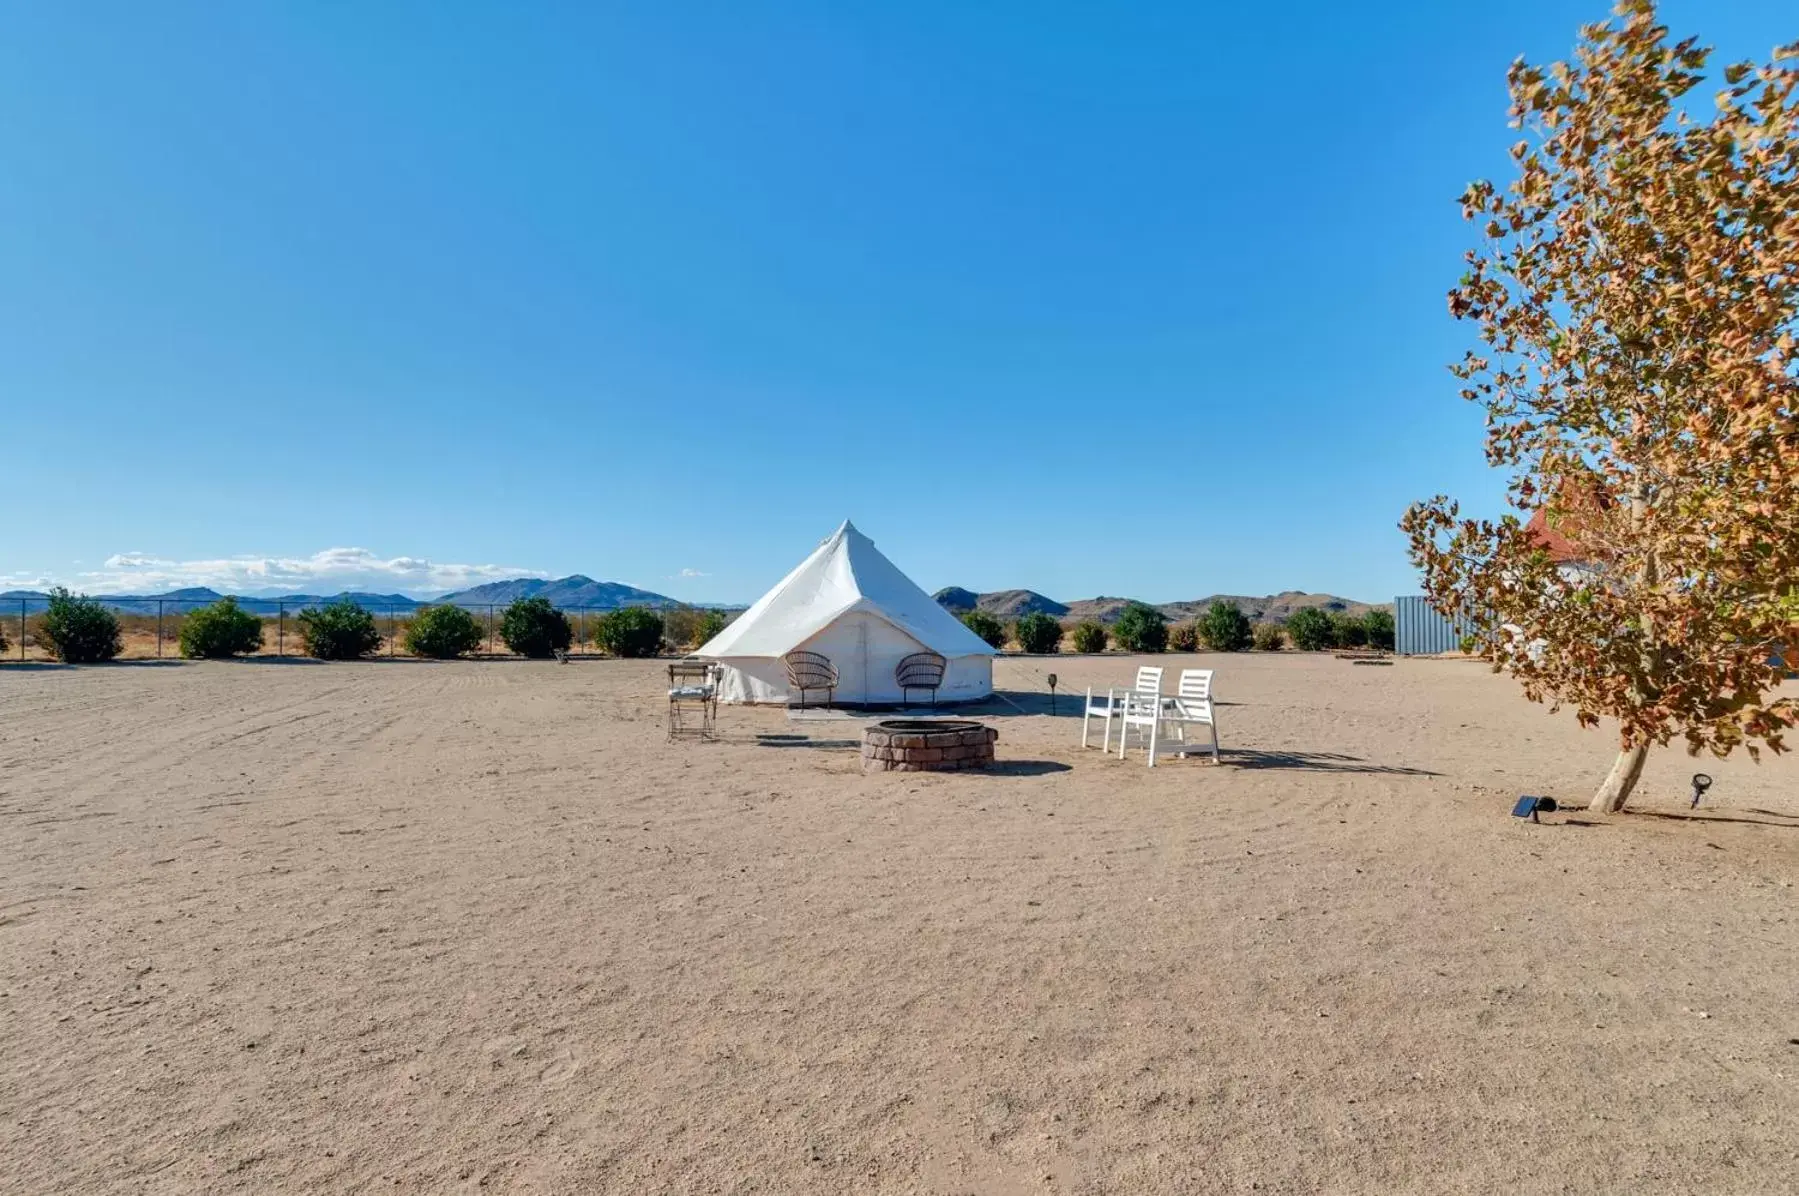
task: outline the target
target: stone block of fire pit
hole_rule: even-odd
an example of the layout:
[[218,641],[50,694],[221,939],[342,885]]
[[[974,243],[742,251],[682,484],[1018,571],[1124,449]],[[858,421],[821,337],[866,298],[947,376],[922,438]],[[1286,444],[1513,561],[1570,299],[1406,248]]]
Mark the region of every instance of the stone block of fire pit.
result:
[[890,720],[871,725],[863,733],[862,759],[865,772],[904,771],[947,771],[982,768],[994,763],[997,731],[980,723],[961,720]]

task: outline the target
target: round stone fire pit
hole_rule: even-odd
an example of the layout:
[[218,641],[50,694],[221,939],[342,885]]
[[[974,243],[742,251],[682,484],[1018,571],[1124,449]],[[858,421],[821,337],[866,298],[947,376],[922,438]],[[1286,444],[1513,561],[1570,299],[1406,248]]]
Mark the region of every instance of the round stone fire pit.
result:
[[888,720],[871,725],[863,733],[862,759],[865,772],[898,771],[945,771],[983,768],[994,763],[997,731],[977,722],[962,720]]

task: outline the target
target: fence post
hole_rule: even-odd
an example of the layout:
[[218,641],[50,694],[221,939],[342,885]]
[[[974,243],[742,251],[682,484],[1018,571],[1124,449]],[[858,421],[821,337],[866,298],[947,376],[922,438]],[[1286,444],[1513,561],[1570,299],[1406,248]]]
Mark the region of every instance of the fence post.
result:
[[489,608],[488,651],[490,655],[496,654],[495,650],[494,631],[494,607],[490,603]]
[[19,630],[19,658],[22,664],[25,660],[26,599],[20,598]]
[[284,657],[284,634],[285,612],[285,602],[278,603],[278,629],[277,658]]
[[396,621],[395,608],[390,603],[389,618],[389,653],[390,659],[394,657],[394,641],[396,630]]
[[163,640],[163,617],[164,601],[159,599],[158,604],[157,629],[157,643],[156,654],[158,659],[162,658]]

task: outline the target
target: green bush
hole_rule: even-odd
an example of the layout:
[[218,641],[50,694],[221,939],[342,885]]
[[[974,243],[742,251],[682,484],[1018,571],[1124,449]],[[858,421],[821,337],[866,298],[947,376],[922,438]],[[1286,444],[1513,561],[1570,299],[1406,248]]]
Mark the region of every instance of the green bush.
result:
[[1199,635],[1210,651],[1236,652],[1248,649],[1254,641],[1251,621],[1234,603],[1214,602],[1199,625]]
[[11,647],[9,640],[7,639],[4,626],[0,624],[0,654],[6,653]]
[[671,648],[677,649],[701,646],[718,634],[728,624],[723,612],[690,607],[679,607],[662,612],[664,627],[663,636]]
[[409,623],[404,636],[404,646],[410,655],[436,659],[452,659],[476,651],[485,637],[481,625],[469,611],[453,605],[442,605],[419,610]]
[[1368,640],[1366,626],[1362,619],[1338,612],[1331,616],[1334,646],[1341,649],[1366,647]]
[[1189,621],[1170,625],[1168,632],[1168,647],[1170,651],[1190,653],[1199,651],[1200,646],[1200,630],[1197,623]]
[[1271,622],[1257,623],[1253,629],[1253,644],[1256,649],[1262,651],[1280,651],[1285,644],[1286,634],[1281,625]]
[[[542,596],[516,598],[502,613],[499,629],[500,637],[510,651],[529,658],[547,658],[559,651],[566,651],[573,640],[573,629],[567,617]],[[661,633],[661,621],[657,619],[658,641]]]
[[663,637],[671,647],[677,649],[701,642],[697,637],[702,612],[695,607],[680,606],[661,612],[664,624]]
[[1287,620],[1286,627],[1287,634],[1296,650],[1315,651],[1329,648],[1335,644],[1335,631],[1330,615],[1321,609],[1308,607],[1297,611]]
[[182,656],[190,658],[221,658],[255,652],[263,646],[263,621],[257,616],[240,608],[234,597],[224,597],[217,602],[187,615],[180,625],[179,646]]
[[712,609],[702,612],[692,643],[696,647],[702,646],[722,632],[731,621],[723,611]]
[[1096,621],[1086,620],[1077,624],[1071,631],[1071,641],[1074,652],[1088,654],[1104,652],[1108,646],[1109,636],[1105,627]]
[[1113,636],[1118,645],[1127,652],[1158,653],[1166,650],[1168,638],[1167,618],[1159,611],[1141,602],[1130,602],[1113,625]]
[[962,622],[981,639],[995,649],[1003,649],[1008,639],[1008,634],[1005,627],[997,617],[988,612],[977,609],[966,612],[960,617]]
[[1013,636],[1023,652],[1034,654],[1049,654],[1058,652],[1062,633],[1061,624],[1049,615],[1040,611],[1027,613],[1018,619],[1013,628]]
[[1396,640],[1396,630],[1393,612],[1383,609],[1372,609],[1365,614],[1363,621],[1367,642],[1370,647],[1390,651],[1394,649]]
[[350,598],[339,598],[320,607],[309,607],[298,612],[296,619],[306,653],[322,660],[349,660],[368,656],[379,648],[381,640],[374,615]]
[[618,657],[637,658],[653,656],[661,649],[664,632],[664,619],[654,611],[643,607],[625,607],[607,614],[599,620],[595,633],[595,641],[606,651]]
[[37,637],[53,657],[66,663],[90,663],[113,659],[123,648],[117,617],[96,599],[74,594],[61,586],[50,591],[47,611],[39,622]]

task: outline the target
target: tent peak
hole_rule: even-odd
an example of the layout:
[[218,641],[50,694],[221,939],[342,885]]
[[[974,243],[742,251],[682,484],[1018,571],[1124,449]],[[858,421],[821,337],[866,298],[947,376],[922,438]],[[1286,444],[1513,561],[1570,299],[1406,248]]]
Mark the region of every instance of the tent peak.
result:
[[922,646],[946,657],[989,656],[994,652],[888,560],[867,536],[845,519],[839,528],[759,600],[696,653],[708,657],[782,657],[850,612],[870,613],[882,618]]

